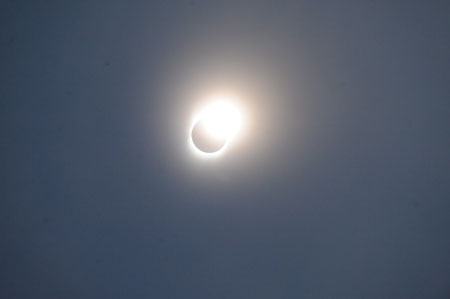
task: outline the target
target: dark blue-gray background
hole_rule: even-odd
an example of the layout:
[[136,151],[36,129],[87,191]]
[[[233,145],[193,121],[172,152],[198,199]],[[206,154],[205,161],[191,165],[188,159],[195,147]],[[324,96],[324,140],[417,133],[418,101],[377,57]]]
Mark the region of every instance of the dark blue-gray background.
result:
[[[450,4],[443,1],[193,1],[3,1],[0,6],[0,107],[1,121],[0,298],[450,298]],[[178,139],[173,110],[182,111],[184,106],[168,99],[173,77],[199,62],[205,68],[216,50],[227,52],[245,72],[253,52],[268,64],[252,64],[260,74],[275,72],[280,99],[265,99],[257,109],[276,109],[264,141],[272,141],[266,152],[253,150],[253,159],[239,162],[239,150],[234,151],[231,163],[203,166],[192,158]]]

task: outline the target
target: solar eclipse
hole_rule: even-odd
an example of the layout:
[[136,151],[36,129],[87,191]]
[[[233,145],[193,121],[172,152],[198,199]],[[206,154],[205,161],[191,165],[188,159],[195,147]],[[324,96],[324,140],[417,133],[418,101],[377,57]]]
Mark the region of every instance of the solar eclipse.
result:
[[225,152],[227,148],[233,141],[242,129],[242,114],[238,107],[231,97],[225,96],[217,96],[210,99],[207,104],[197,111],[193,117],[189,132],[189,143],[191,148],[195,153],[205,157],[216,157]]

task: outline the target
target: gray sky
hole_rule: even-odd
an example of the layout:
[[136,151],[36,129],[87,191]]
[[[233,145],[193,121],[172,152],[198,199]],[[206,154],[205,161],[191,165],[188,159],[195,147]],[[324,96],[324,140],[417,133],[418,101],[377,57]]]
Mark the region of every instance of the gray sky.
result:
[[[448,298],[450,294],[450,86],[450,4],[442,1],[191,1],[6,1],[0,5],[0,105],[2,141],[0,228],[0,298]],[[219,88],[239,93],[251,116],[251,131],[242,143],[214,162],[195,159],[186,147],[186,127],[199,94]]]

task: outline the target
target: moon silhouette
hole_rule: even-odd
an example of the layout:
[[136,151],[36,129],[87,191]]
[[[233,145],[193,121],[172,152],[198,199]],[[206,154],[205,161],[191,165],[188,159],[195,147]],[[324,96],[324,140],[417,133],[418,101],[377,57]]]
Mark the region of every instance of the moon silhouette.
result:
[[206,120],[199,120],[193,127],[191,133],[192,142],[196,148],[200,151],[204,153],[214,153],[220,150],[226,145],[227,139],[225,136],[220,137],[215,135],[208,128]]

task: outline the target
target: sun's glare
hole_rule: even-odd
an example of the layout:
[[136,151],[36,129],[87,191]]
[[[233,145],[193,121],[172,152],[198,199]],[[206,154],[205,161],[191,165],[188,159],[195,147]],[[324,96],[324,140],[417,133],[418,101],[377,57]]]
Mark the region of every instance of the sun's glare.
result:
[[[193,150],[204,156],[216,156],[222,153],[229,144],[239,132],[242,126],[242,114],[235,102],[232,98],[224,96],[218,96],[211,98],[206,105],[195,114],[189,132],[189,142]],[[202,144],[218,142],[223,141],[220,145],[211,150],[202,149]],[[194,132],[194,130],[201,130],[197,127],[201,127],[202,132],[198,133]],[[197,141],[196,138],[200,138],[202,142]]]

